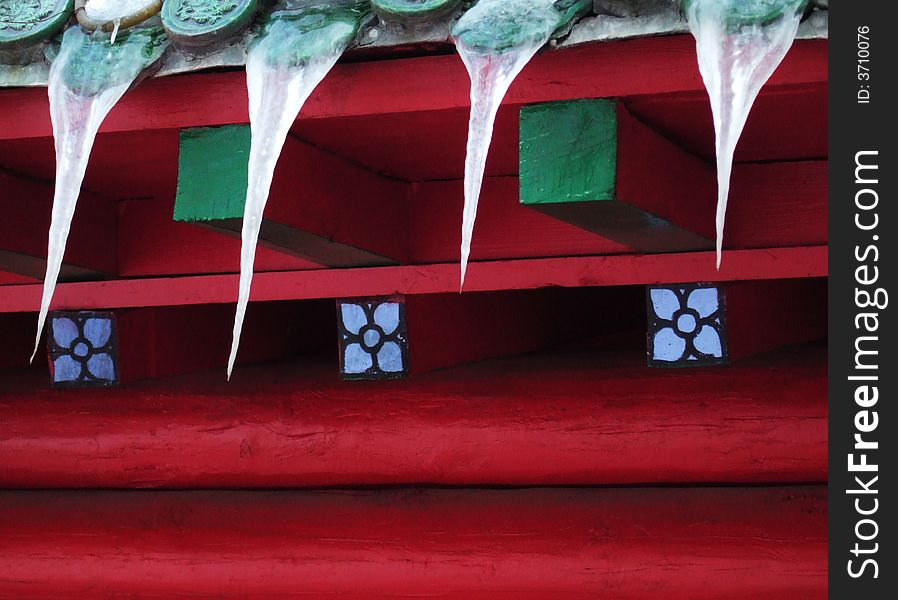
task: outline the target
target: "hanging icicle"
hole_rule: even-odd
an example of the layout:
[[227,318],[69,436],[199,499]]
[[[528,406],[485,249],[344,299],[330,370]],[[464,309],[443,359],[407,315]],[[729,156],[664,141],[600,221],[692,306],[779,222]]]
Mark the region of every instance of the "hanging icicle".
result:
[[261,34],[250,47],[246,62],[251,138],[246,199],[241,237],[240,279],[238,300],[227,372],[230,380],[236,358],[252,281],[255,253],[263,217],[276,165],[290,128],[307,98],[331,69],[356,35],[365,12],[359,2],[346,2],[339,6],[332,3],[307,3],[299,10],[277,10],[266,18]]
[[761,89],[782,61],[794,41],[807,0],[683,0],[683,6],[691,31],[695,37],[700,71],[710,97],[716,136],[716,155],[718,178],[718,195],[716,221],[716,263],[719,270],[721,262],[724,226],[735,149],[753,105]]
[[77,25],[65,31],[60,51],[51,64],[48,89],[56,155],[56,179],[48,247],[48,257],[34,350],[31,361],[35,356],[64,255],[65,247],[81,186],[98,129],[109,112],[143,72],[161,58],[168,43],[160,27],[139,28],[119,34],[117,44],[112,44],[109,35],[99,31],[89,36]]
[[464,182],[464,205],[462,226],[460,290],[463,288],[486,161],[498,109],[512,82],[536,53],[550,38],[555,31],[567,24],[588,8],[587,3],[569,0],[482,0],[459,19],[452,31],[452,36],[471,79],[471,100]]

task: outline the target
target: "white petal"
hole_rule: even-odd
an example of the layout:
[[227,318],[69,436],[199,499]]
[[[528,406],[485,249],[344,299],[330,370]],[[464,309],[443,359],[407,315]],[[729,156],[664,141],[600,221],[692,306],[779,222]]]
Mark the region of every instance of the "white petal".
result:
[[83,329],[85,337],[89,340],[94,348],[101,348],[107,344],[111,336],[112,324],[110,319],[104,318],[90,318],[84,321]]
[[372,356],[364,350],[359,343],[348,344],[344,352],[344,358],[343,371],[347,374],[356,374],[363,373],[373,366]]
[[362,307],[355,304],[341,304],[341,311],[343,323],[346,330],[353,334],[357,335],[362,327],[367,324],[367,317]]
[[378,362],[380,367],[384,372],[393,373],[401,372],[403,369],[401,349],[397,343],[393,342],[386,342],[382,347],[378,353]]
[[698,312],[702,318],[706,318],[715,312],[719,307],[718,289],[714,288],[700,288],[692,291],[687,298],[687,306],[692,309]]
[[699,332],[694,339],[694,347],[701,353],[719,358],[722,358],[722,347],[720,337],[716,329],[706,324]]
[[655,288],[650,291],[651,300],[655,314],[660,318],[666,320],[671,320],[675,312],[680,309],[680,304],[677,296],[672,290],[665,288]]
[[52,331],[53,337],[57,345],[62,348],[68,348],[78,336],[78,327],[71,319],[63,317],[52,319]]
[[395,302],[387,302],[379,305],[374,312],[374,322],[381,327],[386,335],[390,335],[399,327],[399,304]]
[[686,343],[684,339],[677,335],[671,327],[661,328],[655,335],[653,347],[653,358],[660,361],[673,362],[681,359],[686,347]]
[[115,367],[111,356],[106,353],[99,353],[92,356],[88,359],[87,366],[88,371],[97,379],[108,381],[115,381]]
[[53,380],[56,382],[63,382],[76,381],[80,380],[82,373],[82,364],[68,355],[61,355],[54,359],[53,363],[54,367]]

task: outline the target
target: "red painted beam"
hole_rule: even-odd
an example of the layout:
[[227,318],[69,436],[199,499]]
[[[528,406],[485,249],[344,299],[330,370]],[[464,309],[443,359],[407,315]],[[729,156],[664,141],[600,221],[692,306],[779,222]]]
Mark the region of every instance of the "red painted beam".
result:
[[[3,341],[0,345],[0,369],[28,367],[31,354],[33,348],[36,323],[36,315],[21,313],[13,313],[11,314],[0,314],[0,331],[2,335]],[[0,400],[5,395],[0,391]],[[3,293],[0,287],[0,297]]]
[[[542,53],[530,63],[512,86],[505,100],[508,105],[589,97],[617,97],[703,90],[692,36],[680,35],[600,43]],[[469,106],[469,80],[458,55],[451,55],[339,64],[311,96],[303,110],[303,119],[444,109]],[[150,80],[126,96],[109,116],[101,130],[107,132],[242,123],[248,122],[245,74],[241,71],[196,74]],[[45,88],[0,90],[0,139],[49,136],[51,132]],[[768,88],[827,81],[827,40],[798,41],[768,84]]]
[[[349,267],[394,265],[407,261],[407,184],[369,171],[290,136],[286,142],[278,163],[263,221],[260,241],[267,246],[318,264],[336,267]],[[205,226],[239,237],[242,226],[242,217],[204,221]]]
[[[825,244],[828,240],[828,160],[774,163],[734,164],[724,239],[724,248],[769,247]],[[711,208],[706,214],[707,220],[713,220],[715,211]]]
[[781,351],[725,367],[671,370],[648,369],[641,348],[629,352],[623,345],[614,352],[550,353],[477,363],[399,382],[338,382],[333,360],[322,362],[303,359],[278,365],[241,368],[227,384],[221,371],[112,390],[51,390],[43,378],[12,374],[0,380],[0,488],[102,487],[229,488],[341,486],[430,483],[444,485],[575,485],[665,483],[777,483],[826,481],[827,474],[826,354],[820,347]]
[[[137,199],[125,200],[119,203],[119,242],[118,247],[120,274],[124,277],[147,277],[201,273],[206,274],[237,272],[239,266],[241,242],[238,238],[186,223],[173,221],[174,193],[163,199]],[[274,250],[262,244],[257,249],[255,268],[257,272],[272,271],[288,271],[322,268],[315,263]]]
[[[529,289],[552,286],[571,287],[742,280],[820,277],[827,275],[827,246],[726,251],[721,270],[716,270],[713,252],[654,255],[597,256],[484,262],[471,265],[465,287],[467,292],[511,289]],[[365,296],[374,295],[449,293],[458,291],[458,264],[436,264],[392,267],[261,273],[255,275],[251,300],[255,301]],[[212,275],[168,278],[135,279],[63,284],[58,287],[54,299],[55,309],[76,309],[230,303],[237,298],[237,275]],[[4,285],[0,299],[0,312],[30,312],[38,309],[41,289],[38,285]]]
[[642,309],[643,289],[630,287],[615,288],[547,288],[525,291],[516,290],[484,293],[411,295],[404,299],[408,341],[409,372],[414,375],[483,359],[531,352],[569,341],[611,334],[630,328],[641,327],[644,313]]
[[[26,277],[43,279],[46,268],[47,244],[53,196],[53,184],[36,180],[0,169],[0,209],[4,217],[0,221],[0,269]],[[115,247],[116,241],[117,215],[115,202],[82,190],[77,213],[73,220],[60,277],[61,281],[93,279],[117,273],[117,267]]]
[[[824,160],[799,162],[735,165],[724,249],[822,245],[827,243],[827,164]],[[472,244],[472,258],[480,260],[598,254],[617,254],[633,252],[628,246],[520,205],[518,177],[493,177],[485,179],[477,219],[477,231]],[[409,231],[411,256],[414,262],[452,262],[458,260],[459,231],[458,216],[462,213],[463,185],[462,181],[434,181],[414,184],[409,219],[412,227]],[[663,182],[655,189],[655,207],[646,202],[643,207],[688,229],[714,239],[715,187],[707,188],[705,193],[682,198],[668,191]],[[631,167],[636,173],[631,181],[641,182],[654,177],[638,177],[639,169],[659,169],[657,163],[649,161]],[[598,221],[607,231],[614,227]],[[690,184],[690,191],[699,188]]]
[[[115,311],[117,370],[120,381],[124,383],[214,369],[223,376],[227,362],[234,308],[220,303],[212,306],[154,307]],[[330,302],[286,302],[256,303],[247,312],[247,336],[242,342],[239,363],[243,365],[269,361],[323,348],[321,341],[332,335]]]
[[688,598],[692,600],[775,600],[824,599],[827,591],[826,488],[818,487],[749,489],[433,490],[370,492],[0,492],[0,529],[5,533],[0,552],[0,595],[19,598],[112,595],[167,597],[179,595],[263,597],[525,599],[629,599]]
[[740,282],[732,283],[724,286],[728,356],[732,360],[768,351],[782,346],[827,339],[827,281],[823,279]]

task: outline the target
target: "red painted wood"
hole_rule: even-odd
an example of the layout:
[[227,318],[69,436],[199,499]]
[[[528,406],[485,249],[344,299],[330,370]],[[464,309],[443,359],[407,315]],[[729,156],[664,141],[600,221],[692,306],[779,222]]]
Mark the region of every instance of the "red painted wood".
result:
[[[104,133],[98,135],[91,154],[82,189],[104,196],[118,199],[141,198],[174,198],[177,183],[179,131],[175,129]],[[41,180],[53,183],[55,176],[54,142],[52,137],[0,140],[0,165],[13,171]]]
[[740,282],[725,285],[725,292],[728,350],[730,357],[734,359],[763,352],[785,345],[825,339],[827,334],[827,281],[823,279]]
[[629,340],[595,350],[542,353],[463,366],[398,382],[339,382],[335,360],[301,358],[287,363],[239,368],[229,384],[221,371],[109,390],[51,390],[44,376],[12,373],[0,380],[0,487],[249,488],[417,484],[464,485],[566,485],[723,482],[732,483],[823,482],[827,472],[827,432],[826,361],[823,347],[777,352],[718,368],[662,370],[645,366],[643,332],[634,330]]
[[[408,181],[422,181],[463,179],[469,112],[468,106],[448,109],[366,115],[319,119],[298,119],[291,132],[300,138],[377,172]],[[521,105],[505,104],[498,111],[486,167],[486,175],[490,177],[514,175],[518,173],[519,113]]]
[[[482,189],[471,252],[472,260],[492,260],[596,254],[620,254],[631,252],[626,246],[520,205],[518,178],[514,177],[486,178]],[[412,259],[421,263],[458,262],[460,258],[461,224],[464,197],[462,180],[416,183],[409,206],[411,228],[408,233]]]
[[[471,292],[511,289],[528,289],[553,286],[570,287],[668,283],[821,277],[827,274],[827,246],[725,251],[722,269],[716,270],[713,252],[650,255],[595,256],[485,262],[471,264],[464,289]],[[259,301],[403,294],[409,295],[458,292],[458,264],[436,264],[432,265],[262,273],[255,275],[251,300]],[[210,275],[167,278],[151,278],[63,284],[57,287],[53,307],[74,309],[232,303],[236,299],[237,275]],[[37,310],[40,298],[40,285],[11,285],[4,287],[0,302],[0,312],[27,312]]]
[[[158,307],[120,310],[116,315],[119,379],[126,382],[214,369],[223,377],[230,345],[234,308],[223,304],[210,306]],[[251,364],[320,349],[333,330],[330,304],[325,302],[274,302],[254,304],[247,312],[246,336],[241,339],[241,351],[238,364]]]
[[[681,35],[593,44],[543,53],[531,62],[512,86],[505,101],[508,105],[588,97],[615,97],[703,90],[691,36]],[[457,55],[338,64],[313,94],[302,111],[304,119],[469,107],[469,80]],[[102,131],[125,131],[248,122],[245,76],[240,70],[155,79],[145,82],[130,94],[110,113]],[[0,89],[0,138],[44,137],[51,134],[45,89]],[[769,83],[770,88],[827,81],[827,45],[826,40],[798,41]]]
[[642,305],[644,293],[640,287],[620,288],[587,288],[571,289],[551,288],[538,290],[465,294],[441,294],[409,296],[405,298],[410,372],[416,374],[487,358],[529,352],[565,341],[641,327],[644,316]]
[[[828,239],[828,175],[829,165],[827,161],[804,161],[788,163],[740,164],[734,166],[724,237],[724,248],[734,248],[792,246],[825,244]],[[710,209],[703,217],[711,221],[714,217],[714,209]]]
[[[752,248],[825,244],[827,240],[827,163],[823,161],[735,165],[724,248]],[[483,186],[471,256],[476,260],[624,253],[632,251],[625,245],[520,205],[517,177],[486,178]],[[710,167],[703,173],[687,177],[684,163],[699,171],[703,170],[687,157],[677,164],[682,182],[677,183],[677,172],[666,171],[663,165],[674,164],[673,153],[662,151],[654,156],[640,138],[638,151],[643,154],[629,162],[626,193],[647,210],[651,209],[695,232],[714,238],[716,187]],[[461,181],[416,183],[409,207],[411,257],[417,263],[458,261],[460,236],[459,217],[462,211],[463,185]],[[701,175],[711,175],[710,186],[685,183],[701,179]],[[656,137],[642,127],[643,137]],[[661,171],[656,177],[645,174],[652,170]]]
[[[355,116],[324,119],[298,119],[293,128],[293,133],[303,139],[373,170],[411,181],[461,179],[463,175],[469,109],[463,108]],[[815,84],[764,88],[753,109],[737,149],[737,161],[787,161],[827,157],[827,91],[825,83]],[[708,95],[703,91],[675,94],[654,94],[629,97],[623,101],[636,117],[686,150],[713,164],[715,139]],[[518,173],[518,112],[521,105],[505,104],[498,113],[486,168],[487,177],[512,175]]]
[[[54,187],[50,183],[28,179],[15,173],[0,171],[0,209],[4,217],[0,221],[0,251],[5,251],[0,268],[29,277],[42,277],[46,268],[47,244]],[[103,274],[116,274],[117,268],[115,247],[117,218],[115,203],[88,192],[82,192],[71,228],[61,278],[72,279],[90,273],[96,276]],[[102,231],[104,235],[96,235],[96,231]]]
[[[463,178],[468,112],[467,106],[450,109],[297,120],[292,135],[371,171],[407,181],[451,180]],[[756,103],[736,151],[739,161],[789,161],[825,158],[827,154],[826,84],[819,84],[765,88]],[[163,129],[99,134],[85,178],[84,188],[111,198],[169,198],[174,196],[177,178],[178,129]],[[704,91],[679,94],[654,94],[625,98],[626,107],[640,120],[680,146],[713,164],[714,138],[709,101]],[[51,137],[0,140],[0,166],[51,182],[56,171]],[[518,105],[506,104],[499,111],[487,163],[487,177],[515,175],[518,171]]]
[[[769,247],[824,244],[826,240],[826,212],[827,166],[825,162],[736,165],[725,240],[729,248]],[[118,202],[118,270],[125,277],[236,272],[239,262],[239,241],[231,236],[171,220],[173,201],[170,196],[166,199],[131,199]],[[487,178],[484,187],[472,252],[475,260],[626,253],[627,247],[519,205],[517,178]],[[369,206],[343,210],[341,222],[345,232],[326,227],[337,234],[350,233],[362,240],[368,225],[373,239],[391,238],[398,252],[406,245],[413,263],[457,262],[460,233],[459,220],[463,198],[461,181],[412,183],[406,217],[399,202],[383,203],[389,209],[377,214],[374,196]],[[85,202],[79,206],[67,256],[86,254],[108,239],[108,231],[115,231],[100,208]],[[323,228],[333,212],[319,211],[317,204],[326,203],[327,195],[316,196],[286,192],[271,199],[271,213],[290,220],[294,214],[298,223]],[[301,270],[320,267],[316,264],[262,246],[257,250],[257,271]],[[27,228],[31,243],[45,235],[50,218]],[[696,216],[713,228],[714,209],[710,204]],[[35,221],[30,202],[21,206],[24,222]],[[685,206],[703,206],[694,197]],[[285,191],[292,180],[286,175]]]
[[[304,142],[289,138],[280,157],[265,215],[266,220],[375,254],[388,261],[403,262],[407,259],[407,184],[378,175],[316,148]],[[321,257],[307,256],[311,261],[322,262]]]
[[35,277],[22,276],[18,274],[0,271],[0,285],[17,285],[34,283],[39,280]]
[[[0,369],[17,368],[23,368],[28,366],[31,353],[33,349],[36,324],[36,315],[24,313],[0,314],[0,335],[3,339],[0,343]],[[2,296],[2,289],[0,289],[0,296]],[[4,394],[0,392],[0,399]]]
[[[121,275],[125,277],[145,277],[202,273],[234,273],[239,269],[240,251],[240,240],[233,236],[195,225],[173,221],[174,195],[164,199],[140,199],[128,200],[120,202],[119,235],[119,261]],[[258,272],[318,269],[320,265],[269,248],[262,244],[257,248],[255,268]],[[236,301],[236,283],[233,296]]]
[[[688,232],[696,234],[709,242],[713,237],[713,219],[717,188],[716,175],[713,167],[696,156],[685,151],[634,117],[621,102],[617,105],[617,171],[615,197],[619,200],[649,213]],[[645,237],[652,237],[652,227],[645,231]]]
[[825,599],[827,587],[826,490],[823,486],[767,489],[485,490],[310,492],[183,492],[179,493],[63,492],[0,492],[0,522],[5,540],[0,549],[0,594],[21,598],[106,595],[172,596],[185,593],[207,596],[385,598],[411,597],[480,599],[495,598],[670,598],[752,600]]
[[[828,154],[828,85],[825,79],[816,83],[764,88],[752,108],[736,149],[735,162],[758,161],[787,161],[825,158]],[[715,139],[712,115],[708,95],[704,90],[671,94],[644,95],[625,99],[628,109],[642,121],[667,137],[675,140],[684,148],[713,164],[715,153]]]

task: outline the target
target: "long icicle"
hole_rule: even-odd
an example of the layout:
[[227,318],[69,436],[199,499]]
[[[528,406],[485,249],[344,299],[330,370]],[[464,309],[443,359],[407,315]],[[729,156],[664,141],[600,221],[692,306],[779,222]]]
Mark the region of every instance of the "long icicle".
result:
[[[251,146],[248,169],[248,183],[241,237],[242,241],[238,300],[227,372],[230,380],[236,359],[252,282],[255,254],[265,206],[267,202],[277,162],[290,129],[307,98],[337,62],[355,31],[351,25],[339,21],[314,32],[315,39],[309,42],[312,46],[320,42],[320,35],[329,35],[334,41],[326,51],[314,53],[303,60],[292,62],[285,59],[304,44],[304,34],[289,20],[272,22],[264,37],[249,50],[246,63],[251,131]],[[323,29],[333,30],[326,34]]]
[[460,291],[463,289],[487,157],[498,110],[512,82],[566,18],[556,9],[554,0],[482,0],[459,19],[452,31],[452,36],[471,80],[471,111],[469,120],[464,188],[464,204],[460,250]]
[[752,107],[761,89],[785,57],[793,42],[801,19],[802,0],[783,0],[783,15],[770,23],[745,24],[734,28],[730,21],[730,3],[717,0],[693,0],[686,9],[689,26],[695,38],[700,72],[710,97],[716,136],[716,153],[718,184],[718,195],[716,215],[716,267],[721,266],[725,219],[735,150]]
[[471,78],[471,111],[469,121],[464,180],[464,206],[462,224],[460,291],[463,288],[488,152],[499,107],[512,82],[546,41],[496,55],[481,53],[458,40],[456,45]]
[[134,34],[128,46],[113,48],[107,37],[100,33],[89,36],[76,25],[65,33],[60,51],[51,64],[48,91],[56,155],[56,178],[48,246],[47,264],[32,360],[36,356],[49,308],[56,286],[75,209],[93,145],[100,126],[112,108],[121,98],[144,69],[161,56],[165,43],[156,41],[152,34]]

